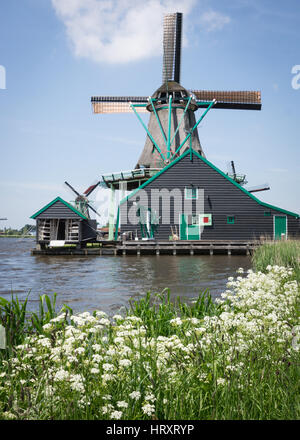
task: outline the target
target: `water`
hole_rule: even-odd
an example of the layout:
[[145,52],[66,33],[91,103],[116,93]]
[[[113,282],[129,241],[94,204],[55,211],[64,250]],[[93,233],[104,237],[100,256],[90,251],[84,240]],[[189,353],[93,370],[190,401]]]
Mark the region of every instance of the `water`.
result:
[[251,266],[250,258],[245,256],[206,255],[192,256],[187,255],[177,256],[104,256],[75,257],[71,256],[30,256],[30,249],[35,246],[34,240],[17,238],[0,238],[0,296],[9,299],[13,291],[22,301],[31,290],[28,309],[37,310],[39,295],[57,293],[57,305],[68,304],[76,312],[99,310],[103,310],[110,314],[119,311],[120,307],[127,306],[130,298],[139,299],[148,291],[159,292],[166,287],[170,288],[172,298],[179,296],[183,299],[192,299],[202,290],[209,288],[213,297],[217,297],[225,289],[227,278],[236,274],[236,270],[240,267],[247,269]]

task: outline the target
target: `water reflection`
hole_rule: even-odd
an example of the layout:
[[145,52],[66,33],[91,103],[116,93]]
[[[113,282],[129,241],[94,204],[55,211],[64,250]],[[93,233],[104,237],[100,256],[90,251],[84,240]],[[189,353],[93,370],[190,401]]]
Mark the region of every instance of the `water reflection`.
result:
[[9,297],[12,291],[23,300],[30,290],[29,307],[33,311],[37,306],[38,296],[44,293],[50,294],[57,291],[58,304],[66,303],[76,312],[87,310],[101,309],[111,313],[118,311],[123,306],[127,306],[130,298],[139,298],[148,291],[159,292],[166,287],[170,288],[172,297],[191,298],[197,296],[200,291],[208,288],[214,297],[218,296],[225,287],[228,276],[234,275],[237,268],[242,267],[246,269],[250,268],[250,258],[243,256],[178,255],[174,256],[122,256],[118,257],[108,256],[97,257],[35,256],[30,256],[30,249],[35,245],[32,239],[16,239],[0,238],[0,296]]

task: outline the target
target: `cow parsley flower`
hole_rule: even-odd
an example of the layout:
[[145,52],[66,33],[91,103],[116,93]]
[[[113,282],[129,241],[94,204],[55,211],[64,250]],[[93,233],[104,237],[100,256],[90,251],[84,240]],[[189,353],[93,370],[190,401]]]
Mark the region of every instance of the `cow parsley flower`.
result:
[[112,420],[113,419],[121,419],[123,413],[121,412],[123,411],[113,411],[110,416]]

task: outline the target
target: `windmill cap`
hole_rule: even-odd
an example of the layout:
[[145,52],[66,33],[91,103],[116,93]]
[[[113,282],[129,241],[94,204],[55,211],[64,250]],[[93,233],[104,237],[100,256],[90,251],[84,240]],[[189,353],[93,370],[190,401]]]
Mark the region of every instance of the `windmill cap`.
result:
[[[182,98],[189,98],[192,94],[189,92],[183,87],[178,83],[174,81],[168,81],[164,83],[153,93],[153,94],[151,98],[154,99],[166,99],[169,94],[174,92],[180,94],[181,99]],[[198,108],[196,103],[193,98],[191,101],[188,108],[195,111]],[[148,110],[152,111],[150,103],[146,106]]]

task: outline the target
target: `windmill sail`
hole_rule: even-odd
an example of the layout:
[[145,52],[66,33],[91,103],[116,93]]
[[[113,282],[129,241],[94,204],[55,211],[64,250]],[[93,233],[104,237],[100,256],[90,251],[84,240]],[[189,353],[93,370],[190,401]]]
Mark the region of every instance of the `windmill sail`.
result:
[[215,98],[217,102],[214,108],[229,109],[236,109],[257,110],[261,109],[261,91],[218,91],[196,90],[192,90],[191,93],[194,94],[197,100],[201,102],[198,103],[198,108],[203,108],[208,107],[210,101],[211,101]]
[[181,53],[181,45],[182,23],[182,13],[174,13],[172,14],[168,14],[164,16],[163,31],[163,76],[162,74],[163,83],[170,81],[175,81],[180,84],[180,75]]
[[[117,97],[109,96],[95,96],[91,98],[91,101],[94,113],[98,114],[113,113],[134,113],[130,105],[131,103],[136,104],[145,104],[149,101],[147,97],[135,96],[136,97],[130,96]],[[135,110],[143,113],[147,112],[146,107],[139,107]]]
[[270,185],[267,183],[259,185],[253,187],[247,188],[246,188],[249,193],[250,191],[250,193],[263,191],[270,190]]

